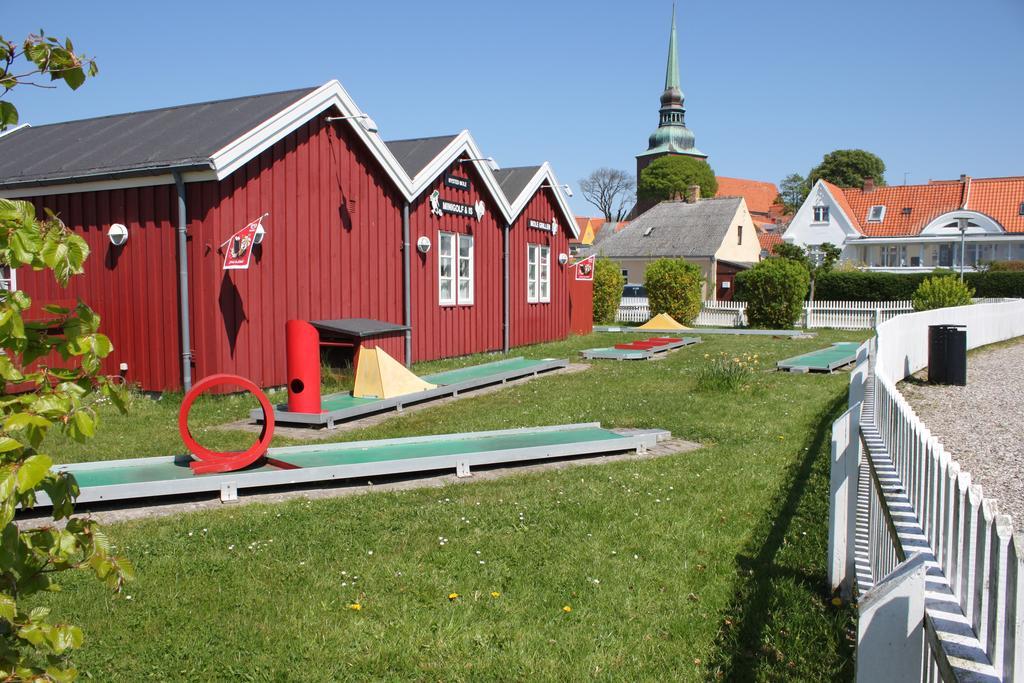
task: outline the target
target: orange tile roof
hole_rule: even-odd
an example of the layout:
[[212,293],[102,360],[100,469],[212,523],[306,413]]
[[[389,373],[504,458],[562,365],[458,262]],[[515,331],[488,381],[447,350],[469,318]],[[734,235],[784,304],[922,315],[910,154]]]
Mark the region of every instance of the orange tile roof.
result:
[[855,229],[862,232],[859,219],[850,204],[844,190],[833,184],[823,180],[823,183],[840,207],[844,214],[850,219]]
[[769,232],[759,231],[758,236],[759,242],[762,250],[766,250],[769,254],[773,253],[773,248],[774,246],[783,242],[781,234],[777,232]]
[[[860,231],[867,236],[895,236],[919,234],[926,225],[941,214],[961,208],[962,194],[962,184],[958,183],[933,183],[926,185],[913,185],[876,187],[873,191],[865,192],[859,188],[843,188],[842,193],[848,202],[852,216],[858,222]],[[884,205],[886,210],[882,221],[868,221],[869,210],[876,205]],[[905,207],[910,209],[910,215],[904,213]]]
[[723,197],[740,196],[745,199],[748,210],[752,213],[770,214],[779,194],[778,189],[774,183],[747,179],[717,176],[718,190],[715,197]]
[[1024,233],[1024,218],[1021,214],[1021,206],[1024,201],[1024,177],[1009,177],[1005,178],[994,178],[972,179],[970,187],[967,209],[980,212],[996,220],[1007,232]]

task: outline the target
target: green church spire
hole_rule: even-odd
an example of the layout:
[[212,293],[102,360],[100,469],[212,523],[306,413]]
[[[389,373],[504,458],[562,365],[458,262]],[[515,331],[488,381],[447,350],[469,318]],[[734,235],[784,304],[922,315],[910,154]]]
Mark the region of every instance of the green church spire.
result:
[[670,154],[680,154],[703,158],[708,156],[695,146],[695,135],[685,125],[684,97],[680,85],[677,47],[676,8],[673,2],[672,16],[665,76],[665,87],[660,99],[659,120],[658,128],[650,135],[648,150],[638,158],[648,158]]
[[677,42],[676,21],[675,17],[676,13],[676,6],[674,1],[673,3],[671,27],[665,81],[665,90],[667,91],[673,88],[681,92],[679,74],[677,55]]

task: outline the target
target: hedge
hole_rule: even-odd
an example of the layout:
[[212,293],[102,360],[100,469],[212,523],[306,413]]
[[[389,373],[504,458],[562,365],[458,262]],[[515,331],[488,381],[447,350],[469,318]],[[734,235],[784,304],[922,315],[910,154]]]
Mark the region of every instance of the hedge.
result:
[[[906,274],[860,271],[834,271],[817,276],[815,288],[815,299],[823,301],[881,301],[910,300],[920,284],[934,273],[916,273]],[[1024,271],[990,271],[979,273],[965,273],[964,282],[975,290],[975,296],[981,298],[1024,297]]]
[[755,264],[753,268],[738,273],[735,279],[737,288],[743,291],[747,300],[746,315],[750,326],[757,328],[780,329],[791,328],[800,317],[803,309],[802,303],[808,294],[810,276],[806,267],[798,262],[782,258],[771,258]]
[[666,313],[682,324],[690,325],[700,312],[702,305],[702,287],[704,280],[702,272],[698,266],[683,259],[662,258],[648,264],[645,273],[645,287],[648,297],[650,312],[652,316],[662,313]]

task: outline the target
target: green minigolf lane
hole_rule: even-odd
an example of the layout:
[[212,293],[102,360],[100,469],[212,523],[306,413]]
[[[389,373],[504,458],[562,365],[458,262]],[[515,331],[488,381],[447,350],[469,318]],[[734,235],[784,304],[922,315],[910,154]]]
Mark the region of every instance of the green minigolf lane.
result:
[[449,385],[482,378],[497,374],[528,369],[546,362],[544,361],[521,358],[513,358],[496,362],[472,366],[423,376],[422,380],[439,385]]
[[[424,376],[420,378],[427,382],[441,386],[450,385],[472,380],[485,378],[497,374],[528,369],[546,362],[521,358],[514,358],[505,360],[462,368]],[[374,398],[357,398],[347,393],[338,393],[322,397],[321,403],[321,412],[330,412],[374,403],[381,400]]]
[[624,359],[643,359],[648,357],[650,353],[645,351],[624,349],[608,348],[597,348],[593,349],[586,349],[587,353],[594,354],[601,354],[603,358],[596,358],[597,360],[606,359],[612,360],[621,358]]
[[[577,442],[623,439],[622,435],[597,427],[555,431],[523,432],[436,440],[417,443],[385,443],[354,448],[343,443],[308,447],[296,452],[280,454],[270,453],[271,457],[305,468],[345,465],[440,456],[567,444]],[[77,471],[73,465],[65,469],[73,474],[81,488],[128,484],[137,484],[217,475],[194,475],[190,469],[186,457],[173,461],[162,459],[140,459],[134,463]],[[281,470],[269,465],[244,470],[244,472],[268,472]]]
[[781,368],[798,367],[805,367],[813,369],[828,370],[829,366],[839,363],[851,362],[856,355],[860,342],[838,342],[828,348],[800,355],[780,361],[777,366]]

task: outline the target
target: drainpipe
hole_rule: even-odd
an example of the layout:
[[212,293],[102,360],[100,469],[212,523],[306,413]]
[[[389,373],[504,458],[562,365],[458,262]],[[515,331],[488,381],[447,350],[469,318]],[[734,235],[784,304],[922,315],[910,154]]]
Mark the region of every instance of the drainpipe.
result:
[[404,346],[405,352],[405,367],[411,367],[412,351],[411,308],[411,260],[410,237],[410,207],[408,201],[403,203],[402,218],[403,262],[402,266],[403,286],[403,324],[408,328],[405,332]]
[[506,223],[503,229],[503,344],[502,349],[505,354],[509,353],[510,347],[510,317],[509,284],[509,235],[510,225]]
[[180,331],[182,354],[182,380],[184,389],[187,393],[192,387],[191,367],[192,359],[190,343],[187,244],[187,215],[185,185],[180,171],[172,171],[177,192],[178,206],[178,225],[177,234],[179,265],[179,280],[178,284],[180,309]]

